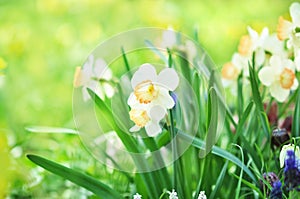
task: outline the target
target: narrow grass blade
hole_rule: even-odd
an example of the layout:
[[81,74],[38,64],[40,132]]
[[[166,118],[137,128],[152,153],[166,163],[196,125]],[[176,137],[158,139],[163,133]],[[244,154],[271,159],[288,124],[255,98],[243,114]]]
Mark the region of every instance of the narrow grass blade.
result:
[[63,134],[77,134],[79,133],[75,130],[66,128],[55,127],[43,126],[28,126],[24,128],[26,129],[24,130],[26,130],[33,133],[46,133]]
[[[213,146],[212,150],[212,154],[214,154],[225,159],[230,161],[244,170],[245,173],[256,183],[257,183],[257,179],[256,178],[246,165],[238,158],[229,152],[223,149],[216,146]],[[204,150],[205,150],[205,143],[204,141],[199,139],[200,138],[193,137],[182,131],[178,130],[178,134],[177,134],[180,138],[192,143],[193,146],[199,149]]]
[[243,90],[243,72],[241,72],[238,78],[237,85],[237,89],[238,87],[237,92],[238,95],[237,100],[237,107],[239,119],[241,117],[243,112],[244,106]]
[[[235,198],[238,199],[240,194],[241,186],[241,182],[243,181],[241,181],[243,178],[243,168],[241,168],[240,174],[237,187],[236,190]],[[242,158],[242,162],[244,162],[244,156],[242,148],[238,145],[234,144],[236,146],[240,149]]]
[[92,192],[98,196],[102,198],[111,199],[119,199],[124,198],[118,193],[112,189],[108,186],[92,177],[74,170],[61,165],[49,160],[39,156],[35,155],[27,155],[28,160],[29,159],[36,164],[53,173],[67,179],[76,184],[87,189],[88,190]]
[[130,80],[132,76],[132,75],[130,71],[130,66],[128,62],[128,59],[127,59],[125,51],[123,47],[121,47],[121,50],[123,59],[126,69],[129,74]]
[[209,197],[209,199],[214,199],[215,197],[215,196],[221,187],[224,179],[224,175],[225,176],[228,164],[228,162],[227,160],[223,167],[216,182],[215,188],[214,189],[211,193]]
[[[250,182],[244,179],[242,179],[242,183],[243,183],[249,187],[257,192],[261,198],[265,198],[265,197],[257,186]],[[233,173],[230,175],[232,175],[237,179],[241,178],[240,177]]]
[[253,99],[257,109],[261,124],[265,133],[266,137],[269,138],[270,130],[270,126],[266,116],[266,114],[263,107],[262,99],[259,92],[258,85],[258,80],[257,75],[255,72],[254,68],[249,65],[249,68],[250,80],[252,91]]
[[293,117],[292,130],[292,136],[295,137],[299,137],[300,135],[300,91],[298,87],[297,93],[297,97],[296,97],[294,113]]
[[248,105],[244,112],[243,113],[238,124],[236,131],[236,133],[232,142],[235,143],[237,139],[241,134],[242,136],[242,134],[244,130],[244,126],[248,118],[249,117],[252,110],[253,105],[253,101],[251,101]]

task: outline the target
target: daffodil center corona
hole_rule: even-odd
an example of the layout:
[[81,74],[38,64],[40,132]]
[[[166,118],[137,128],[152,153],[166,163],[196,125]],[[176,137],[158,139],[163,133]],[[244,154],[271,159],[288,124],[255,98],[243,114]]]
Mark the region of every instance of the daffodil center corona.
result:
[[148,104],[149,103],[156,98],[157,98],[158,94],[158,90],[150,80],[147,80],[140,83],[136,86],[134,90],[134,94],[139,102],[144,104]]
[[222,74],[222,76],[224,79],[233,80],[237,78],[239,74],[239,70],[232,64],[234,63],[228,62],[230,63],[226,63],[223,67],[221,72]]
[[286,89],[290,89],[292,86],[294,82],[295,76],[294,72],[292,70],[285,68],[280,75],[280,84],[282,87],[282,88]]
[[136,125],[140,127],[144,127],[150,120],[149,116],[148,116],[146,111],[144,110],[133,109],[129,112],[130,118]]
[[245,35],[241,37],[240,42],[238,47],[238,51],[241,55],[246,56],[247,56],[251,53],[252,41],[249,35]]

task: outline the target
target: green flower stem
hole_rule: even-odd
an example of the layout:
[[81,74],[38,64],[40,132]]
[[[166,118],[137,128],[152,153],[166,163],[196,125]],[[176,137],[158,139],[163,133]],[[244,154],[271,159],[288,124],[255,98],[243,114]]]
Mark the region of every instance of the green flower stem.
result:
[[173,111],[171,110],[169,111],[170,117],[170,122],[169,131],[171,135],[172,145],[172,157],[174,161],[173,166],[173,185],[174,189],[178,190],[177,189],[177,186],[176,188],[177,182],[176,184],[177,180],[177,146],[175,138],[174,140],[175,136],[174,122],[173,117]]

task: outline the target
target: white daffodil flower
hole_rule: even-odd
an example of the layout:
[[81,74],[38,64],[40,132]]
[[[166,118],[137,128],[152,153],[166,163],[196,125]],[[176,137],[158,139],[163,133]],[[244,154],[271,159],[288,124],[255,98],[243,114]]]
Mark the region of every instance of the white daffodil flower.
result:
[[138,131],[144,127],[149,137],[150,136],[154,136],[162,131],[159,122],[164,118],[167,113],[167,109],[170,109],[174,107],[175,103],[172,97],[170,96],[169,91],[174,91],[177,87],[179,83],[179,78],[175,70],[170,68],[164,68],[157,76],[156,69],[150,64],[143,64],[134,74],[131,80],[131,84],[134,91],[130,95],[127,102],[131,109],[129,113],[131,119],[136,125],[129,129],[132,132]]
[[207,196],[205,195],[205,191],[200,191],[198,198],[199,199],[207,199]]
[[294,2],[296,3],[291,4],[290,9],[290,14],[292,21],[288,21],[286,20],[281,16],[279,17],[277,29],[277,35],[280,40],[288,40],[287,44],[288,48],[294,47],[299,48],[300,46],[300,34],[297,30],[296,32],[296,28],[300,28],[300,3]]
[[281,150],[280,153],[279,159],[280,161],[280,167],[282,168],[284,165],[285,160],[286,156],[288,150],[291,150],[295,152],[295,156],[298,158],[300,158],[300,151],[299,147],[294,145],[295,144],[287,144],[289,145],[284,145]]
[[150,64],[143,64],[134,74],[131,80],[131,84],[134,91],[130,95],[128,99],[128,106],[134,107],[137,105],[144,104],[159,105],[167,109],[171,109],[175,104],[174,99],[170,96],[169,91],[174,91],[177,87],[179,83],[179,77],[174,69],[170,68],[164,68],[157,76],[156,69]]
[[110,81],[112,78],[112,72],[107,66],[106,62],[102,59],[98,59],[94,60],[94,56],[90,55],[87,62],[86,62],[82,68],[77,66],[76,71],[74,77],[74,88],[82,86],[83,87],[82,89],[83,97],[85,101],[91,98],[87,90],[88,87],[90,89],[95,93],[103,100],[106,96],[110,98],[114,95],[114,90],[112,86],[108,83],[106,82],[100,82],[101,80]]
[[234,53],[232,57],[232,58],[231,62],[226,63],[223,67],[221,73],[223,79],[233,81],[231,80],[235,81],[239,75],[242,70],[246,71],[247,70],[248,72],[248,67],[247,69],[248,63],[248,59],[242,56],[238,53]]
[[163,48],[172,48],[176,45],[177,41],[176,37],[176,33],[172,27],[169,27],[167,30],[163,31],[162,35],[162,39],[161,46]]
[[133,199],[142,199],[142,196],[138,193],[136,193],[133,197]]
[[298,82],[295,76],[295,67],[294,63],[290,60],[285,58],[281,58],[280,56],[275,55],[270,58],[270,66],[266,66],[261,69],[258,74],[258,76],[263,85],[264,85],[270,88],[271,97],[272,95],[277,101],[282,102],[286,100],[290,92],[290,90],[295,90],[298,86]]
[[197,48],[194,43],[190,40],[186,40],[186,41],[182,43],[178,43],[177,40],[177,35],[178,33],[174,31],[174,29],[170,26],[167,30],[163,31],[162,36],[162,38],[161,47],[165,49],[167,48],[172,49],[176,49],[182,51],[186,53],[186,57],[188,61],[192,62],[193,60],[197,55]]
[[254,30],[250,27],[247,27],[248,33],[250,35],[246,35],[241,38],[238,49],[239,54],[250,59],[252,56],[253,52],[255,52],[255,59],[256,65],[260,66],[264,63],[265,59],[265,47],[264,47],[266,39],[269,37],[269,32],[268,28],[264,28],[261,33],[260,35]]
[[140,129],[144,127],[147,133],[147,135],[152,137],[155,136],[162,131],[161,126],[160,128],[159,122],[165,117],[166,113],[165,109],[162,107],[157,105],[150,108],[146,107],[142,108],[132,108],[129,113],[130,117],[130,119],[136,124],[128,131],[133,132],[135,132],[140,130]]

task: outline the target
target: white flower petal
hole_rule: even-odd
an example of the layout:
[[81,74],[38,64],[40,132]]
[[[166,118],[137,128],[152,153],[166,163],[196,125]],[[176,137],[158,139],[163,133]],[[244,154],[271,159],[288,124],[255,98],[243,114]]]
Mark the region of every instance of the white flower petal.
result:
[[265,39],[267,39],[269,36],[269,31],[267,27],[264,27],[261,33],[260,39],[263,40],[261,42],[263,43]]
[[83,100],[85,101],[89,100],[91,98],[88,92],[86,87],[84,87],[82,88]]
[[265,86],[269,86],[273,83],[275,79],[275,75],[273,69],[272,71],[272,67],[267,67],[269,66],[265,67],[264,67],[259,71],[258,76],[260,80]]
[[265,53],[264,49],[260,48],[259,47],[256,51],[255,57],[255,61],[257,65],[258,66],[264,65],[263,64],[265,60]]
[[94,73],[95,77],[99,78],[103,78],[103,75],[105,70],[107,66],[106,62],[102,59],[97,59],[95,62],[94,69]]
[[89,80],[91,78],[93,74],[93,70],[94,56],[92,55],[91,54],[88,58],[88,59],[85,63],[82,68],[83,73],[87,76],[89,77]]
[[127,104],[130,106],[132,106],[138,103],[139,103],[136,98],[136,97],[133,92],[132,92],[129,97],[127,101]]
[[295,69],[295,65],[293,61],[289,59],[283,59],[282,62],[282,64],[284,67],[285,68],[291,69],[293,72]]
[[296,66],[296,70],[299,71],[300,71],[300,52],[298,52],[296,56],[295,55],[295,59],[294,62]]
[[280,74],[284,68],[285,67],[282,62],[282,58],[281,57],[277,55],[273,55],[272,57],[271,55],[270,61],[270,65],[272,68],[272,69],[275,73],[276,74]]
[[297,79],[296,77],[294,80],[293,86],[292,84],[291,90],[296,90],[298,88],[299,84],[298,80]]
[[176,34],[172,28],[169,28],[169,29],[163,32],[162,38],[162,42],[161,44],[162,48],[172,48],[175,44],[176,46]]
[[173,108],[175,104],[174,100],[170,95],[168,90],[162,88],[161,90],[160,88],[160,93],[157,99],[156,100],[156,104],[158,104],[168,109],[169,109]]
[[93,80],[91,81],[90,81],[86,87],[93,91],[99,98],[104,99],[105,97],[103,90],[99,82]]
[[150,109],[149,114],[150,117],[152,121],[159,121],[164,118],[164,117],[166,114],[166,112],[164,108],[158,105],[157,105],[155,106],[154,106]]
[[109,84],[107,83],[103,83],[102,85],[106,96],[109,98],[110,98],[114,95],[115,91],[113,87]]
[[175,70],[171,68],[164,68],[159,74],[157,80],[160,85],[158,85],[167,88],[169,90],[174,91],[177,87],[179,83],[179,77]]
[[149,80],[153,82],[155,82],[157,78],[156,70],[155,67],[148,63],[141,65],[139,69],[135,72],[131,80],[132,89],[133,88],[134,88],[140,83],[144,81]]
[[250,36],[252,40],[256,40],[258,37],[258,33],[249,26],[248,25],[247,29]]
[[128,130],[131,132],[135,132],[140,130],[141,128],[138,126],[136,125],[132,127]]
[[148,122],[150,123],[146,125],[145,128],[146,131],[148,136],[153,137],[155,136],[162,131],[161,127],[160,127],[158,122]]
[[245,57],[240,55],[239,53],[234,53],[232,57],[231,63],[232,61],[232,63],[239,71],[246,68],[245,66],[248,66],[247,62],[247,58],[246,60]]
[[292,20],[292,21],[296,26],[300,26],[300,4],[296,2],[294,3],[290,6],[290,13]]
[[284,102],[288,97],[290,92],[291,91],[287,89],[283,89],[280,85],[279,83],[273,83],[270,87],[270,92],[273,97],[278,101],[280,102]]

